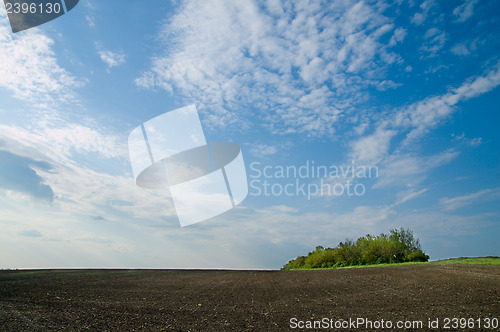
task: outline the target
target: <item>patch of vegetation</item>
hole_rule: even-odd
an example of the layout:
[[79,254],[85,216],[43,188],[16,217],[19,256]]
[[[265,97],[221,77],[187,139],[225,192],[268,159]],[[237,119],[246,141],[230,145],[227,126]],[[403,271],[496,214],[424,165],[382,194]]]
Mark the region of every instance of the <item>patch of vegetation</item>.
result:
[[419,239],[414,237],[413,232],[409,229],[401,229],[390,230],[389,234],[381,234],[378,236],[367,235],[354,241],[348,239],[341,243],[335,248],[325,248],[321,246],[316,247],[316,250],[311,252],[306,256],[300,256],[295,259],[288,262],[283,268],[284,270],[303,269],[330,268],[335,268],[353,266],[362,266],[378,264],[391,264],[407,262],[427,262],[430,258],[422,250]]
[[[495,265],[500,266],[500,257],[496,256],[489,256],[485,257],[469,257],[453,258],[435,261],[429,262],[415,262],[393,263],[380,264],[358,265],[339,267],[335,267],[340,269],[349,268],[357,268],[374,267],[397,266],[423,265],[450,265],[454,264],[461,265]],[[303,270],[310,270],[317,269],[319,268],[300,268]],[[324,269],[333,269],[331,268],[321,268]]]
[[498,256],[488,256],[486,257],[467,257],[453,258],[442,260],[431,262],[428,263],[431,264],[437,264],[441,265],[448,264],[463,264],[486,265],[500,265],[500,257]]

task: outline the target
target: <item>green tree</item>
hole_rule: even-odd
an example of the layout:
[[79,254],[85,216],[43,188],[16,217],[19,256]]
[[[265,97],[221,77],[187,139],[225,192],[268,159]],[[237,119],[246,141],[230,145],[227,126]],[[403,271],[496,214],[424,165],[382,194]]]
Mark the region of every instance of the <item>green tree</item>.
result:
[[396,259],[399,262],[409,261],[407,256],[413,252],[422,251],[421,246],[419,239],[414,237],[413,232],[409,229],[400,228],[399,230],[395,229],[390,230],[390,238],[395,244],[397,248]]
[[409,228],[391,229],[388,235],[383,233],[378,236],[373,236],[369,234],[354,241],[349,239],[342,242],[335,248],[325,248],[322,246],[317,246],[315,250],[311,252],[306,256],[300,256],[295,259],[288,262],[283,268],[286,269],[311,268],[321,268],[336,267],[365,264],[393,263],[404,262],[424,262],[429,260],[429,256],[422,251],[419,239],[414,237],[413,233]]

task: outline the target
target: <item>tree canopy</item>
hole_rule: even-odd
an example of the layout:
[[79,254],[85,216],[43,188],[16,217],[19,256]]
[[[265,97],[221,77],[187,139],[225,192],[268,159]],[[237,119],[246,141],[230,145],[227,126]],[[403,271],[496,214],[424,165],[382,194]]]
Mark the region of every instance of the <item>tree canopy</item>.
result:
[[306,256],[300,256],[288,262],[283,268],[286,270],[306,268],[331,268],[358,265],[380,264],[385,263],[418,262],[427,262],[430,258],[422,250],[419,239],[414,237],[413,232],[409,229],[391,229],[388,235],[383,233],[378,236],[373,236],[369,234],[354,241],[347,239],[334,248],[325,248],[321,246],[317,246],[315,250],[311,252]]

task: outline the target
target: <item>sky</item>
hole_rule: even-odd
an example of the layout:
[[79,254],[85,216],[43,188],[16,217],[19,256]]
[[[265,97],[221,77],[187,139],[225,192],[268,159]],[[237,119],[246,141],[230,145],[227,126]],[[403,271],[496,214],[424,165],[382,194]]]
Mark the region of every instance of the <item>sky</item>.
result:
[[[432,260],[454,257],[500,255],[500,119],[498,99],[500,95],[500,1],[295,1],[265,0],[107,1],[83,0],[71,12],[43,25],[13,34],[4,7],[0,5],[0,268],[195,268],[278,269],[291,259],[313,250],[317,246],[334,247],[342,240],[389,232],[393,228],[411,228]],[[249,192],[244,202],[217,217],[181,228],[169,190],[147,190],[135,185],[128,149],[128,137],[134,128],[159,115],[189,105],[195,104],[208,142],[232,142],[240,145],[246,169]]]

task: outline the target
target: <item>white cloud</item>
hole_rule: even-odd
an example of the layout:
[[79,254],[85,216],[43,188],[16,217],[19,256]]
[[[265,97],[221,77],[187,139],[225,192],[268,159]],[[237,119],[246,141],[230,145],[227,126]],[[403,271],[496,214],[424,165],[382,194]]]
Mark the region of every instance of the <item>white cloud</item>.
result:
[[466,45],[465,45],[461,43],[455,45],[451,48],[451,52],[456,55],[461,56],[469,55],[470,53],[470,52]]
[[398,198],[396,202],[391,206],[393,207],[404,203],[410,200],[420,196],[428,191],[428,188],[424,188],[420,190],[411,189],[407,191],[398,194]]
[[95,28],[95,24],[94,19],[92,16],[88,15],[87,16],[86,14],[85,19],[87,22],[89,26],[89,27],[94,28]]
[[449,163],[459,155],[459,153],[451,150],[448,150],[435,155],[424,157],[418,156],[414,154],[393,154],[388,157],[380,164],[379,169],[380,174],[378,182],[372,188],[380,188],[392,185],[405,186],[413,186],[423,181],[427,176],[431,170]]
[[470,18],[474,13],[474,7],[477,3],[479,1],[475,0],[465,0],[465,2],[461,5],[453,10],[453,14],[458,17],[457,18],[458,23],[459,22],[463,22]]
[[405,38],[407,34],[407,29],[401,28],[397,28],[394,32],[389,42],[389,45],[392,46],[402,42]]
[[436,28],[429,28],[424,35],[425,41],[423,45],[420,49],[425,52],[431,57],[436,56],[438,52],[444,47],[446,40],[446,33]]
[[410,22],[416,25],[420,25],[423,24],[426,20],[429,14],[429,13],[435,5],[436,5],[434,0],[425,0],[420,6],[421,12],[418,12],[413,15]]
[[496,199],[500,198],[500,188],[496,188],[492,189],[485,189],[471,194],[450,198],[446,197],[441,199],[439,202],[443,209],[447,211],[453,211],[471,204],[473,204],[479,201],[484,201],[489,200]]
[[412,23],[416,25],[418,25],[422,24],[425,20],[426,18],[424,14],[420,13],[416,13],[412,16],[411,21]]
[[482,138],[469,138],[465,137],[465,133],[460,134],[462,135],[458,135],[452,134],[453,140],[454,140],[467,145],[471,147],[476,147],[484,143]]
[[251,148],[251,152],[253,155],[260,156],[268,156],[276,154],[278,152],[278,148],[275,146],[263,144],[259,144],[255,145]]
[[[239,1],[219,0],[208,3],[200,0],[191,0],[184,3],[160,33],[165,45],[164,55],[153,59],[151,69],[136,80],[136,85],[149,88],[159,87],[171,92],[175,91],[187,99],[199,101],[200,110],[210,113],[209,120],[215,125],[224,126],[252,115],[248,109],[261,110],[257,115],[273,133],[305,133],[309,135],[332,135],[340,115],[351,110],[367,96],[360,91],[369,86],[392,88],[396,85],[380,77],[386,68],[397,60],[397,55],[387,52],[389,42],[383,36],[395,30],[394,25],[382,13],[384,7],[370,6],[362,2],[355,3],[338,1],[323,3],[318,0],[294,3],[269,2],[264,6],[258,6],[254,1]],[[404,30],[400,29],[393,33],[393,42],[403,40]]]
[[102,50],[98,52],[101,59],[108,67],[108,69],[119,66],[120,65],[124,63],[126,58],[125,54],[121,53],[114,53],[108,50]]
[[387,154],[389,150],[391,140],[397,132],[393,130],[386,130],[382,128],[378,128],[376,132],[371,135],[365,136],[356,141],[352,145],[352,152],[351,157],[357,162],[367,164],[376,164],[382,160]]
[[69,73],[58,65],[56,56],[53,50],[54,40],[46,36],[39,29],[34,28],[22,33],[12,34],[4,7],[0,5],[0,87],[11,90],[17,98],[33,102],[46,103],[61,101],[72,101],[76,98],[73,89],[83,85]]
[[54,160],[60,161],[69,158],[74,151],[82,153],[96,153],[103,158],[123,158],[128,156],[127,148],[121,142],[124,140],[119,137],[103,133],[98,130],[87,127],[79,124],[69,123],[58,124],[61,126],[48,125],[42,124],[29,130],[16,126],[12,126],[0,125],[0,137],[4,144],[19,144],[20,146],[12,145],[13,153],[19,154],[20,153],[30,157],[39,157],[41,152]]
[[426,12],[430,10],[430,9],[436,5],[435,0],[424,0],[420,6],[421,9]]
[[469,55],[473,53],[477,50],[480,45],[484,45],[487,44],[487,39],[475,38],[473,39],[465,40],[457,43],[451,48],[451,52],[456,55],[459,56],[465,56]]

